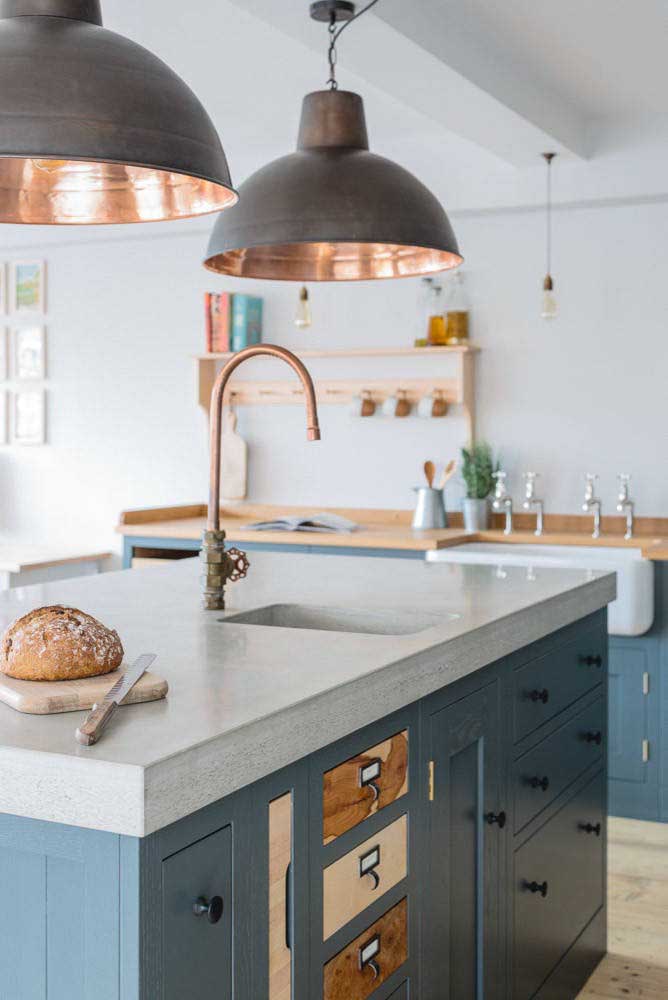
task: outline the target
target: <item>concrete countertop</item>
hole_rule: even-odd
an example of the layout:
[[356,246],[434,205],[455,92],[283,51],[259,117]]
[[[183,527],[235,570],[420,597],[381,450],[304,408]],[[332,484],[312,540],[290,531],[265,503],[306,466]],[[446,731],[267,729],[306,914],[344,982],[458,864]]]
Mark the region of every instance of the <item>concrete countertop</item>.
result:
[[524,570],[510,568],[500,580],[485,567],[357,558],[255,552],[248,578],[228,588],[228,614],[269,604],[294,602],[338,608],[428,613],[439,617],[439,624],[416,634],[383,636],[242,625],[222,622],[222,613],[200,611],[199,560],[187,560],[162,567],[23,588],[21,601],[10,592],[0,596],[0,628],[30,608],[59,602],[81,607],[120,632],[128,661],[145,651],[159,654],[154,670],[170,682],[167,701],[121,708],[97,746],[84,750],[73,739],[83,713],[39,717],[22,715],[0,704],[0,811],[135,836],[144,836],[608,604],[615,596],[615,575],[575,570],[548,570],[528,581]]

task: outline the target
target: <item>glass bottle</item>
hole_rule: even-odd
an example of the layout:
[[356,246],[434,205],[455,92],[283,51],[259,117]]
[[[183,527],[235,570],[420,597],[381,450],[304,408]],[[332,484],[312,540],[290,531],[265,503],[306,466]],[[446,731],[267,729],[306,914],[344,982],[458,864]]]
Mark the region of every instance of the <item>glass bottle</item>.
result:
[[432,279],[428,279],[426,319],[426,333],[429,346],[442,346],[446,344],[446,328],[443,307],[443,286]]
[[469,302],[465,287],[462,273],[458,271],[452,275],[450,293],[448,298],[446,314],[446,344],[453,345],[467,343],[469,338]]

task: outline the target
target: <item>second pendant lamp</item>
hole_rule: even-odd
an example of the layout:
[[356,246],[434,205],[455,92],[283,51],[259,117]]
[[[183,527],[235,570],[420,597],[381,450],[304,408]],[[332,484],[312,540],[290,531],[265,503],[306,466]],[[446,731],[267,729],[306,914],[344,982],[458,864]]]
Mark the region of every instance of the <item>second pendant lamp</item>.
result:
[[219,216],[209,244],[205,266],[215,272],[242,277],[310,282],[410,277],[431,274],[458,266],[463,261],[449,219],[436,197],[412,174],[394,162],[370,152],[362,97],[354,93],[338,90],[335,78],[335,43],[343,28],[355,18],[354,5],[340,0],[322,0],[310,6],[313,18],[330,21],[330,89],[311,93],[304,98],[297,151],[262,167],[240,187],[240,203]]

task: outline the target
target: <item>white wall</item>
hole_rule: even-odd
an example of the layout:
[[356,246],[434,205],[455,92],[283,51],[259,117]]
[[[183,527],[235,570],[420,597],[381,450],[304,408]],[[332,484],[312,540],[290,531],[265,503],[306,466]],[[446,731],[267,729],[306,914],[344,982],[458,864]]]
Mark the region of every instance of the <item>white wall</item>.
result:
[[[668,248],[668,205],[567,210],[556,213],[555,271],[561,316],[549,325],[538,318],[543,261],[543,221],[539,212],[511,212],[454,218],[466,258],[476,343],[481,345],[478,386],[480,433],[499,448],[518,496],[521,471],[530,466],[543,474],[542,490],[552,511],[576,511],[586,470],[600,472],[604,509],[611,510],[617,471],[632,472],[639,513],[668,515],[668,481],[665,473],[666,443],[668,285],[663,274]],[[205,499],[207,472],[206,422],[196,403],[193,356],[203,343],[202,292],[235,286],[201,269],[206,230],[181,236],[120,238],[118,229],[107,239],[48,247],[49,445],[44,448],[3,448],[0,452],[0,537],[114,545],[113,527],[122,508]],[[241,410],[240,428],[251,444],[250,496],[259,501],[406,507],[425,457],[444,460],[455,454],[465,430],[457,414],[443,421],[353,420],[344,406],[322,408],[323,442],[307,444],[300,407]],[[261,282],[238,285],[266,296],[266,338],[295,347],[410,343],[415,335],[416,282],[400,281],[311,287],[316,323],[310,333],[297,333],[292,324],[296,287]],[[313,364],[315,374],[417,374],[432,371],[426,358],[409,370],[399,361],[361,361],[341,367],[325,360]]]

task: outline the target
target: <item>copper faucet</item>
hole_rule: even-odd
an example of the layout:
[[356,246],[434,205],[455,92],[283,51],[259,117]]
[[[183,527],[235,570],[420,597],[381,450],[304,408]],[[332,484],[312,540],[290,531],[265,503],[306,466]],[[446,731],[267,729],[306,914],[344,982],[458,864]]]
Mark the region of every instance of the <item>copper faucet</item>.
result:
[[309,372],[300,360],[291,352],[279,346],[265,344],[250,347],[236,353],[224,366],[216,378],[212,392],[210,414],[210,486],[207,525],[204,535],[201,557],[205,565],[204,596],[204,607],[208,610],[224,610],[224,590],[227,580],[233,582],[246,576],[249,564],[246,554],[235,548],[225,550],[225,532],[220,527],[220,488],[222,416],[224,393],[230,377],[239,365],[249,358],[263,355],[277,358],[289,364],[300,378],[304,391],[307,417],[307,437],[309,441],[321,440],[314,386]]

